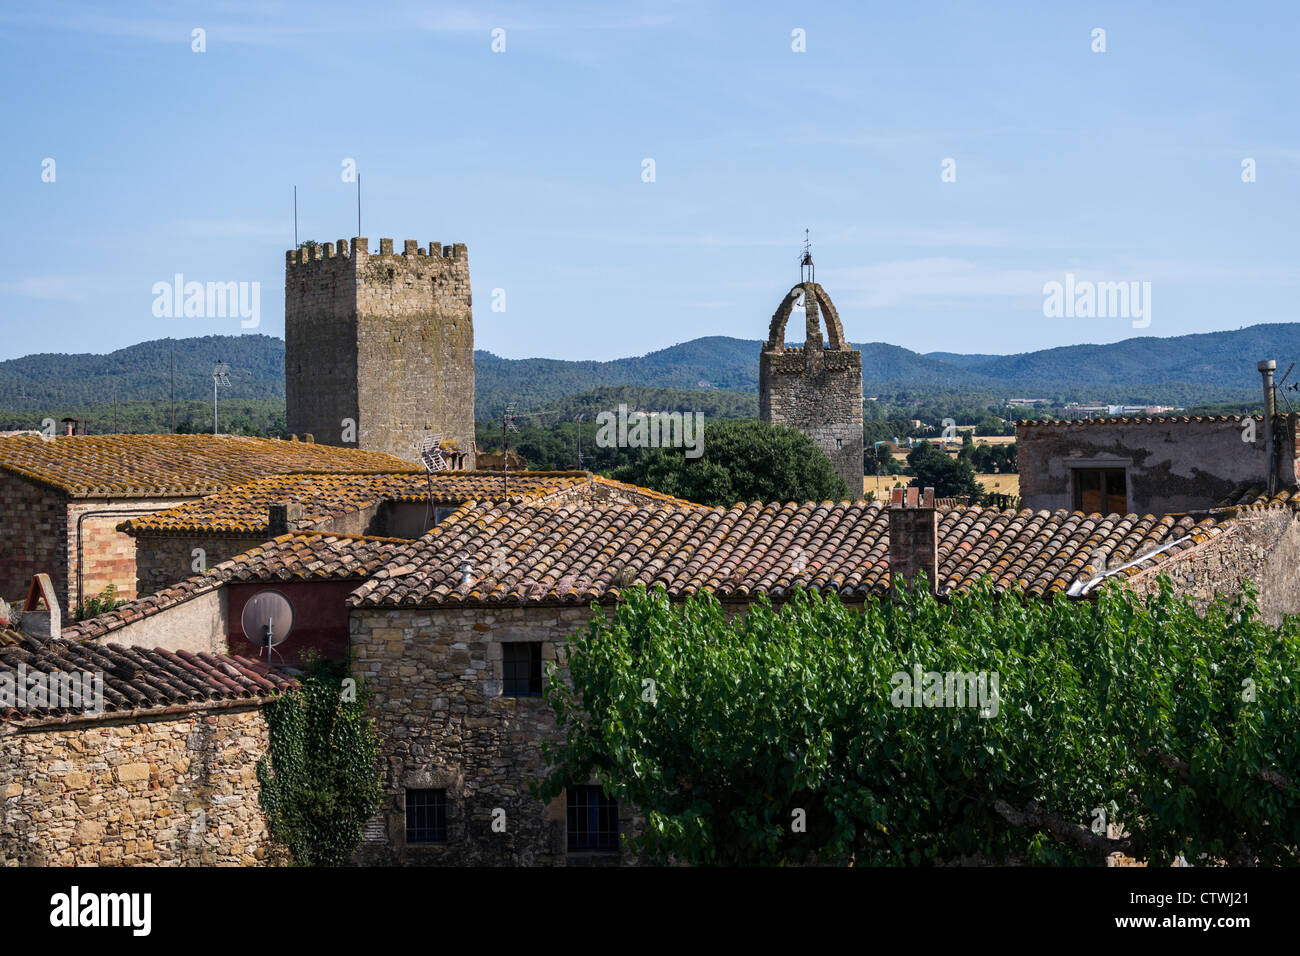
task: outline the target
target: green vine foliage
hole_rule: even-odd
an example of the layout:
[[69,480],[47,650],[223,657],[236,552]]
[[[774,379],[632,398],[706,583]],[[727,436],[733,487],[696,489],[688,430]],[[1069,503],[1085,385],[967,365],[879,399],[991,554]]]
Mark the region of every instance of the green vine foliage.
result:
[[[1119,585],[1105,588],[1095,602],[998,597],[987,584],[940,602],[923,592],[847,609],[838,599],[800,593],[776,610],[763,600],[732,620],[708,594],[673,605],[662,592],[635,592],[609,616],[599,612],[568,647],[569,681],[550,680],[548,694],[564,735],[561,744],[544,750],[555,771],[534,790],[549,799],[567,785],[598,779],[612,797],[640,808],[646,827],[628,843],[651,862],[732,865],[824,864],[909,865],[964,862],[1099,863],[1115,850],[1164,866],[1181,854],[1191,863],[1294,864],[1300,861],[1300,627],[1293,617],[1272,628],[1257,620],[1253,591],[1199,613],[1163,579],[1156,593],[1141,599]],[[922,671],[998,674],[997,706],[896,706],[897,675]]]
[[296,865],[337,866],[346,864],[361,841],[363,827],[379,807],[382,793],[379,771],[380,741],[365,710],[370,693],[364,682],[350,683],[346,664],[318,661],[309,665],[296,690],[282,695],[264,708],[270,734],[270,750],[256,765],[261,804],[267,818],[272,839],[288,848]]

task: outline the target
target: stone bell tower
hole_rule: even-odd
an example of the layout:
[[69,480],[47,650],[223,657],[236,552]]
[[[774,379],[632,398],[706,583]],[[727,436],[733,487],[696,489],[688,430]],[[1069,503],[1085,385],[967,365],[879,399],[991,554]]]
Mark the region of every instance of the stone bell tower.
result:
[[[801,282],[791,288],[771,318],[768,338],[760,353],[759,382],[760,415],[763,420],[796,427],[814,440],[826,453],[854,499],[862,495],[864,474],[862,353],[847,346],[837,311],[824,289],[815,282],[811,252],[806,246],[801,259]],[[802,301],[806,319],[805,344],[801,347],[785,345],[786,324],[793,310]],[[827,339],[822,338],[821,319],[825,315]]]

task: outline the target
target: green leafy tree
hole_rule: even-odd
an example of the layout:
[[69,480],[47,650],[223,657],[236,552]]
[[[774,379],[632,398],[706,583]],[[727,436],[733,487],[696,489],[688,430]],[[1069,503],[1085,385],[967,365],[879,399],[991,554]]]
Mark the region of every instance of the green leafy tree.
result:
[[[1106,586],[1096,602],[1023,600],[996,595],[987,583],[940,603],[921,587],[896,601],[870,599],[860,611],[829,598],[800,593],[777,610],[760,600],[744,616],[729,617],[709,594],[672,604],[662,592],[635,591],[609,615],[598,612],[566,651],[570,681],[552,680],[547,691],[564,739],[544,749],[554,773],[533,787],[546,800],[575,783],[598,780],[611,797],[640,808],[646,827],[629,845],[655,863],[771,865],[817,861],[832,864],[911,865],[969,860],[1099,864],[1117,850],[1162,866],[1183,855],[1192,863],[1300,864],[1300,681],[1300,619],[1288,618],[1276,629],[1258,622],[1250,588],[1235,601],[1215,603],[1202,615],[1163,580],[1156,593],[1140,599],[1121,586]],[[927,678],[909,688],[917,672],[985,674],[985,691],[964,700]],[[1112,838],[1106,825],[1114,821],[1129,835]]]
[[[751,419],[709,423],[705,425],[702,456],[688,459],[683,449],[649,449],[628,464],[613,470],[610,477],[710,506],[727,506],[742,501],[775,502],[848,499],[851,495],[824,452],[808,437],[795,428]],[[861,489],[856,489],[852,497],[861,497]]]
[[908,465],[914,477],[910,484],[916,488],[933,487],[937,497],[977,497],[982,493],[975,479],[975,472],[968,460],[952,458],[928,442],[921,442],[908,456]]
[[270,731],[270,750],[255,766],[261,788],[259,798],[268,820],[270,833],[274,840],[288,848],[296,865],[337,866],[346,864],[361,841],[363,827],[379,807],[382,793],[379,776],[380,742],[365,708],[370,694],[366,686],[347,676],[346,666],[335,662],[316,661],[299,680],[299,687],[268,704],[264,711]]

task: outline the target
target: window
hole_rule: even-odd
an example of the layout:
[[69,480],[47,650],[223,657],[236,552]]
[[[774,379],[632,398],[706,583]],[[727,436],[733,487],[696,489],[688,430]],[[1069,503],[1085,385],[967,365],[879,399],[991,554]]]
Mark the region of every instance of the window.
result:
[[568,851],[597,850],[618,850],[618,809],[617,802],[607,797],[602,788],[595,786],[578,786],[567,789],[567,811]]
[[447,839],[446,791],[442,789],[406,790],[406,843],[411,844],[428,844],[445,843]]
[[1074,509],[1089,513],[1099,513],[1104,515],[1113,513],[1124,514],[1128,512],[1125,469],[1075,469],[1074,474]]
[[542,662],[540,642],[521,642],[519,643],[504,643],[503,648],[503,694],[509,696],[542,696]]

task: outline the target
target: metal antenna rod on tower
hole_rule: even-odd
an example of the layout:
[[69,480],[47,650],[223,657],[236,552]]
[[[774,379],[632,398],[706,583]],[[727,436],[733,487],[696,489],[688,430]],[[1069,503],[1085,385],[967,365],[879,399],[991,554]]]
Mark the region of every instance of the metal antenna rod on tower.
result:
[[577,425],[577,470],[583,471],[583,458],[581,450],[581,423],[585,413],[581,413],[574,418]]
[[361,236],[361,176],[358,172],[357,179],[357,236]]
[[297,189],[295,184],[294,189],[294,248],[297,249],[299,244],[298,239],[297,201]]
[[519,431],[514,419],[516,403],[511,402],[507,404],[503,417],[503,458],[502,463],[503,497],[508,497],[508,475],[509,441],[509,431]]

